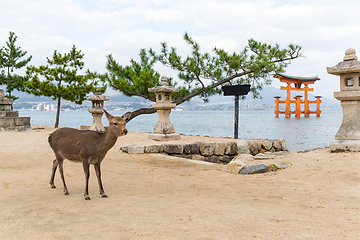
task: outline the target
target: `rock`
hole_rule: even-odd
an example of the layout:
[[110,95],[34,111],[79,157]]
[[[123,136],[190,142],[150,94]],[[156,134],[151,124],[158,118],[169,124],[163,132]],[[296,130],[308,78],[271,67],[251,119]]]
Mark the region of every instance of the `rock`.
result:
[[159,153],[163,152],[163,145],[152,145],[148,146],[145,146],[145,153]]
[[292,163],[283,161],[282,162],[274,164],[274,166],[280,169],[284,169],[292,166]]
[[262,148],[268,151],[270,151],[270,150],[272,147],[272,141],[268,139],[264,139],[266,140],[262,140],[261,144]]
[[183,152],[183,146],[179,144],[168,144],[164,146],[164,152],[168,153],[169,154],[182,154]]
[[253,157],[254,160],[266,160],[273,159],[274,157],[274,156],[268,153],[269,154],[260,153],[254,156]]
[[281,145],[282,151],[288,151],[285,140],[283,139],[279,139],[279,141]]
[[268,165],[267,171],[271,171],[273,172],[283,169],[287,168],[292,166],[292,164],[288,162],[284,162],[284,161],[279,163]]
[[245,166],[249,165],[249,163],[252,159],[252,155],[248,154],[241,154],[236,157],[228,164],[223,168],[222,172],[227,172],[233,174],[238,174],[242,168],[243,169]]
[[247,140],[247,142],[249,146],[250,154],[254,155],[258,154],[261,149],[261,140]]
[[205,161],[206,159],[204,156],[195,154],[196,155],[191,155],[191,158],[192,160]]
[[219,157],[217,156],[212,156],[208,157],[205,161],[215,163],[217,163],[218,165],[219,161]]
[[128,153],[131,154],[143,154],[145,149],[145,147],[143,146],[130,145],[132,146],[128,146]]
[[[238,154],[250,154],[249,146],[247,141],[245,140],[240,140],[238,141],[237,141],[236,145],[237,151],[236,149],[237,153]],[[229,155],[231,154],[226,154]]]
[[260,165],[253,165],[245,167],[238,173],[240,174],[250,174],[265,173],[267,170],[267,166],[263,164],[258,164]]
[[226,147],[226,143],[222,142],[216,142],[215,144],[214,155],[218,155],[219,156],[224,155]]
[[120,147],[120,150],[125,153],[128,153],[128,146],[123,146],[125,147]]
[[214,154],[215,144],[216,143],[210,143],[202,142],[198,145],[200,146],[200,151],[201,155],[205,156],[206,157],[212,156]]
[[183,146],[183,153],[188,154],[199,154],[200,149],[199,147],[199,143],[188,143],[190,144],[185,144],[181,145]]
[[238,150],[237,149],[237,143],[233,142],[227,142],[226,144],[225,153],[224,151],[225,155],[236,155]]
[[226,164],[227,164],[231,161],[233,157],[231,157],[226,155],[222,155],[224,156],[219,156],[219,163]]
[[277,140],[273,140],[273,143],[272,144],[276,151],[281,151],[282,149],[282,147],[279,141]]

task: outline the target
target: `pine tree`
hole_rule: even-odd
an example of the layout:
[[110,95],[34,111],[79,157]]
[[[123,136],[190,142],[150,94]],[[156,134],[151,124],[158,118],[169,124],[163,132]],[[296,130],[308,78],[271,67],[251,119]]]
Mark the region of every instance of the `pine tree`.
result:
[[[212,95],[221,93],[221,86],[225,85],[240,84],[251,84],[251,90],[255,98],[259,98],[262,87],[271,83],[272,75],[277,72],[283,72],[291,60],[301,57],[301,46],[290,44],[289,47],[282,50],[278,44],[272,45],[258,42],[252,39],[248,39],[248,45],[240,52],[229,53],[224,50],[215,47],[212,53],[201,53],[199,45],[186,33],[183,38],[191,48],[191,54],[184,58],[178,55],[175,47],[168,48],[167,43],[161,43],[161,52],[157,55],[151,48],[147,51],[141,48],[140,55],[141,62],[138,63],[132,59],[131,66],[120,66],[109,54],[108,59],[107,68],[109,72],[108,79],[110,86],[129,96],[140,96],[152,101],[154,101],[154,97],[147,90],[148,87],[152,87],[158,84],[160,74],[151,68],[159,61],[165,66],[170,68],[178,72],[178,77],[181,81],[180,91],[173,96],[173,103],[179,105],[195,96],[200,96],[205,102]],[[152,108],[143,108],[132,112],[130,120],[135,117],[142,114],[150,114],[157,111]],[[169,85],[175,86],[178,84],[170,80]]]
[[[38,67],[30,66],[27,67],[27,74],[30,79],[26,86],[28,92],[37,96],[41,96],[52,97],[53,100],[57,100],[57,112],[55,124],[56,129],[59,125],[59,120],[61,105],[61,99],[68,100],[77,104],[82,104],[88,94],[95,91],[99,81],[97,80],[102,80],[102,76],[95,72],[91,72],[88,70],[82,75],[77,72],[83,69],[84,63],[82,60],[84,55],[81,51],[77,51],[75,45],[70,49],[70,53],[60,54],[55,49],[52,59],[47,58],[47,65]],[[105,91],[105,87],[102,87],[102,91]]]
[[14,73],[14,70],[20,69],[24,67],[31,61],[32,57],[31,54],[28,58],[23,59],[27,53],[27,51],[22,51],[20,47],[15,47],[15,42],[17,41],[17,37],[14,32],[10,32],[9,38],[5,46],[0,49],[0,67],[1,71],[0,80],[0,85],[6,85],[7,97],[15,100],[19,98],[11,95],[11,92],[14,90],[24,91],[24,85],[27,80],[26,76],[21,76]]

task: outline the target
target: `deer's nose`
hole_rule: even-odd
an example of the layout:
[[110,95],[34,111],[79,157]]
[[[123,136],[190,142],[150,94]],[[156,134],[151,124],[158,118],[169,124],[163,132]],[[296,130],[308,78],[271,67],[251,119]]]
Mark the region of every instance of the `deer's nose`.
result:
[[125,128],[123,131],[124,134],[127,134],[128,132],[127,128],[126,130]]

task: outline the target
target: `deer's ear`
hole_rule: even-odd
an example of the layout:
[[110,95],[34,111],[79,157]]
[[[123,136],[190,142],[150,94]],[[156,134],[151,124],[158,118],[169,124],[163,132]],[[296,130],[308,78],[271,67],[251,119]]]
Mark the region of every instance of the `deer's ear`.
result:
[[104,109],[103,110],[109,122],[113,117],[113,116]]
[[124,114],[121,118],[126,122],[128,122],[130,120],[132,113],[133,112],[128,112]]

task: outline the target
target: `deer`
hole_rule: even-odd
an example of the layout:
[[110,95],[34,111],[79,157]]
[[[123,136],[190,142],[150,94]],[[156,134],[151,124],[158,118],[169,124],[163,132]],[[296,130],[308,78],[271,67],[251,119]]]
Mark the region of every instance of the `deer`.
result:
[[58,129],[49,135],[48,142],[54,153],[56,158],[53,162],[50,184],[51,188],[56,188],[54,181],[55,173],[58,166],[63,184],[65,195],[70,195],[65,182],[63,168],[63,162],[65,158],[73,162],[82,163],[85,176],[85,192],[84,194],[85,200],[90,200],[88,189],[90,173],[89,172],[90,165],[93,163],[97,178],[101,197],[106,198],[108,197],[104,191],[101,179],[101,172],[100,165],[108,151],[114,146],[118,138],[118,137],[126,135],[128,131],[125,126],[131,115],[131,111],[126,113],[120,117],[113,116],[105,110],[103,110],[109,123],[109,126],[105,133],[102,133],[91,130],[80,130],[73,128],[66,127]]

